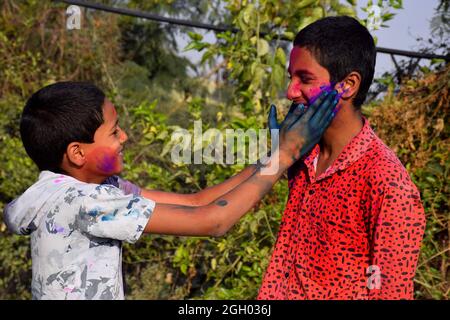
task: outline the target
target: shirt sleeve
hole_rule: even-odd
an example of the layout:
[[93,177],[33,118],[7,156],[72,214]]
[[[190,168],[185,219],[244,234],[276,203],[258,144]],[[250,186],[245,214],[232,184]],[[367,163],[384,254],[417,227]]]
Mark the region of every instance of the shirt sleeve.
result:
[[124,194],[129,195],[127,194],[141,195],[141,190],[138,186],[127,180],[123,179],[118,176],[111,176],[106,179],[106,180],[101,183],[103,184],[107,184],[112,185],[118,188],[124,192]]
[[425,227],[425,216],[419,193],[411,181],[405,183],[392,181],[384,183],[384,187],[377,190],[383,190],[372,202],[372,212],[371,219],[372,237],[371,260],[367,273],[368,299],[413,299],[413,283],[422,239]]
[[138,240],[153,212],[155,206],[155,202],[136,195],[130,194],[126,195],[123,191],[111,185],[98,185],[90,190],[87,195],[83,196],[77,220],[78,225],[81,230],[86,233],[97,237],[115,239],[133,243]]

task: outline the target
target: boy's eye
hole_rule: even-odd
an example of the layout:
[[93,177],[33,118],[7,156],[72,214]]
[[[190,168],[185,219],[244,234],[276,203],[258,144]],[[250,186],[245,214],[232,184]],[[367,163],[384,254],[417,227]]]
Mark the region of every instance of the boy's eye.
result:
[[304,83],[309,83],[307,82],[311,81],[311,78],[307,77],[301,77],[301,81]]

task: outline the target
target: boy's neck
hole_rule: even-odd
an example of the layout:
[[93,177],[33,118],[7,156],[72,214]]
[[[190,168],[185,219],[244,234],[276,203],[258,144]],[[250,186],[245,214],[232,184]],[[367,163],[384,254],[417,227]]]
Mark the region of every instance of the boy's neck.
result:
[[62,169],[62,173],[66,175],[68,175],[78,180],[79,181],[87,183],[101,184],[106,178],[100,177],[91,177],[87,175],[83,172],[79,170],[73,170],[65,168],[65,169],[66,170]]
[[363,121],[361,111],[356,109],[351,105],[344,105],[337,114],[332,123],[325,132],[320,142],[320,158],[323,160],[335,160],[344,148],[361,130],[363,126]]

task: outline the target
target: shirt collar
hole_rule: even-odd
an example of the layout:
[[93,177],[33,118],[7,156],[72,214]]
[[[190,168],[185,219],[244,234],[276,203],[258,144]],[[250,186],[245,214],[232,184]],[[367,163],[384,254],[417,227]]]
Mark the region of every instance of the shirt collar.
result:
[[340,170],[344,170],[363,156],[369,147],[371,142],[376,136],[370,125],[368,120],[363,116],[363,127],[359,133],[346,145],[337,158],[328,169],[316,179],[315,176],[314,159],[319,156],[320,150],[320,145],[318,144],[314,147],[308,156],[304,158],[304,162],[308,170],[309,177],[311,182],[323,179],[331,175]]

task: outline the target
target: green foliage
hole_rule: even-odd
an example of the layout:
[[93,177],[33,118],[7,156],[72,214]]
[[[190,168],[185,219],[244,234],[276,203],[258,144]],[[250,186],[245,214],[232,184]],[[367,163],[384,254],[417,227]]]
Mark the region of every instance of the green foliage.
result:
[[[223,74],[225,80],[212,81],[209,77],[189,77],[190,62],[177,57],[173,40],[174,28],[98,12],[83,15],[82,30],[66,31],[63,5],[28,0],[17,3],[11,0],[4,0],[0,5],[0,83],[2,95],[0,102],[0,210],[36,180],[38,172],[21,145],[18,124],[23,105],[32,92],[49,83],[65,79],[88,80],[101,86],[119,111],[121,124],[130,138],[125,150],[125,168],[123,177],[145,188],[184,193],[191,193],[221,182],[240,171],[244,166],[175,164],[170,160],[171,134],[180,126],[193,133],[194,121],[202,118],[203,132],[210,128],[258,129],[266,127],[266,109],[272,102],[287,105],[280,96],[286,85],[287,46],[279,40],[282,35],[293,38],[299,29],[324,16],[343,14],[355,15],[357,1],[313,0],[291,1],[248,1],[228,0],[224,9],[218,2],[160,0],[144,1],[125,1],[128,7],[199,20],[205,16],[231,24],[240,30],[236,35],[228,32],[218,34],[218,43],[206,44],[201,34],[188,33],[192,41],[188,48],[203,51],[203,62],[210,65],[213,72]],[[225,236],[220,238],[193,238],[153,235],[144,237],[134,245],[125,244],[123,259],[127,285],[125,294],[131,299],[254,299],[270,256],[288,193],[287,183],[283,180]],[[429,219],[418,275],[416,297],[421,298],[448,298],[447,266],[448,224],[448,102],[427,104],[410,122],[402,122],[401,126],[408,135],[398,135],[398,121],[404,120],[402,107],[405,96],[387,95],[385,104],[399,107],[398,117],[389,117],[392,108],[384,107],[378,117],[375,108],[370,117],[384,139],[390,143],[410,171],[422,194]],[[28,238],[12,235],[7,231],[4,223],[0,221],[0,299],[30,299],[31,264]],[[419,101],[429,93],[441,97],[444,89],[429,82],[412,81],[407,87],[417,94],[408,101]],[[422,130],[430,117],[433,121],[433,130]],[[392,7],[401,8],[401,1],[389,1]]]
[[448,155],[450,148],[450,113],[449,94],[450,68],[448,67],[438,72],[430,72],[418,78],[405,81],[398,94],[394,96],[391,91],[382,102],[366,107],[367,114],[378,135],[396,152],[402,162],[408,170],[414,182],[420,191],[427,218],[427,224],[415,281],[415,294],[417,298],[434,299],[449,299],[449,273],[450,203],[450,187],[448,178],[450,173],[450,159]]

